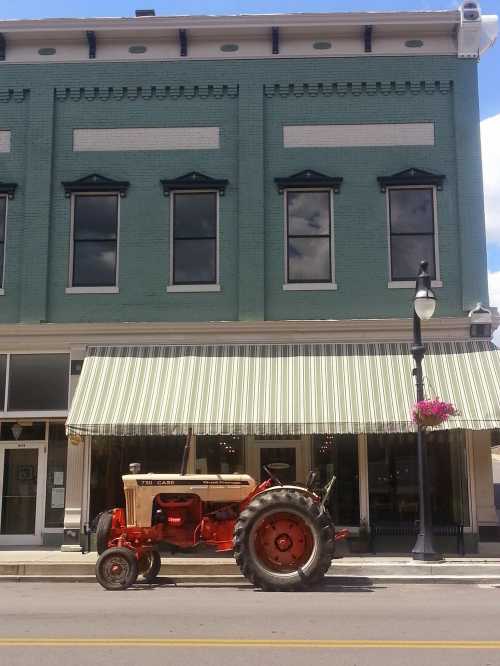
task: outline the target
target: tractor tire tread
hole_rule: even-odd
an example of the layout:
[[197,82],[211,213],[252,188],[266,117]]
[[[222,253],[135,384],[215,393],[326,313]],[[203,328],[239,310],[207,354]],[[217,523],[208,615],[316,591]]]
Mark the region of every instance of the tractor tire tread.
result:
[[99,518],[96,529],[96,547],[98,555],[100,555],[108,548],[108,544],[112,523],[112,510],[108,510],[103,512],[102,512]]
[[[234,557],[243,575],[254,585],[266,591],[292,591],[303,590],[320,581],[329,569],[332,560],[334,548],[334,529],[328,514],[308,495],[289,489],[277,489],[257,495],[241,513],[235,525],[233,537]],[[259,515],[274,507],[279,507],[284,510],[291,507],[307,515],[314,525],[319,553],[313,569],[306,574],[302,571],[298,579],[284,582],[278,578],[273,581],[271,576],[262,576],[254,565],[249,546],[249,538],[252,525]]]

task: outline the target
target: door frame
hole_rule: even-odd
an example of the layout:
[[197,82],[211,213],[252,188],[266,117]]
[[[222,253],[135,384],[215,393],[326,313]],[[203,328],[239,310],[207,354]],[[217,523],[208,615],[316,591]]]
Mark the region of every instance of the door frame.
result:
[[20,441],[0,441],[0,530],[1,526],[3,491],[4,473],[5,451],[8,449],[37,449],[38,453],[37,472],[37,489],[35,515],[35,529],[34,534],[28,535],[19,535],[13,534],[5,535],[0,533],[0,546],[9,545],[42,545],[42,532],[44,524],[45,511],[47,459],[47,444],[46,440],[22,440]]
[[309,437],[305,436],[300,439],[281,440],[268,439],[270,440],[264,440],[252,438],[247,438],[246,449],[246,468],[249,474],[258,482],[261,471],[261,450],[267,448],[291,448],[295,449],[296,463],[296,469],[298,480],[303,476],[303,481],[306,481],[307,471],[307,465],[310,459],[309,444]]

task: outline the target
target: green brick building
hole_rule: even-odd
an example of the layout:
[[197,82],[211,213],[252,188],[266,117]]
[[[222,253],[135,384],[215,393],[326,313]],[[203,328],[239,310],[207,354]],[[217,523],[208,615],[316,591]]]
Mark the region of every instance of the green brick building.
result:
[[[1,544],[62,544],[65,549],[80,549],[85,528],[100,511],[122,502],[121,477],[130,462],[141,462],[145,471],[177,471],[188,428],[195,434],[188,469],[213,473],[245,471],[260,478],[263,463],[280,468],[286,480],[304,480],[309,468],[317,468],[323,477],[335,469],[340,480],[331,508],[338,524],[350,528],[412,525],[417,517],[416,434],[411,419],[414,390],[410,350],[413,289],[420,260],[427,259],[438,304],[435,316],[422,327],[429,351],[424,362],[426,394],[454,402],[462,414],[429,434],[434,520],[444,534],[463,527],[467,551],[494,552],[498,541],[491,475],[490,431],[500,425],[499,359],[489,337],[498,320],[496,310],[470,314],[478,302],[488,304],[477,82],[477,59],[496,39],[496,17],[482,15],[473,2],[455,10],[439,12],[305,14],[267,16],[161,17],[0,21],[0,208],[2,275],[0,302]],[[454,551],[455,540],[442,536],[441,548]],[[407,548],[381,539],[376,548]]]

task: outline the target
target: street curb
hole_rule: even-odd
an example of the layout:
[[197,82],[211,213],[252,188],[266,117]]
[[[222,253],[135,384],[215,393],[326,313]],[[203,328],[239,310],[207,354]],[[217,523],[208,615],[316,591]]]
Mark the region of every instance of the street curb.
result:
[[[500,576],[438,576],[434,575],[412,576],[395,575],[391,576],[346,576],[326,575],[322,587],[363,587],[380,585],[399,584],[483,584],[500,585]],[[242,587],[240,586],[254,587],[243,576],[239,575],[189,575],[159,576],[156,586],[170,586],[209,585],[215,587],[219,585]],[[33,583],[97,583],[95,575],[66,575],[0,575],[0,582]],[[136,584],[141,585],[140,581]]]
[[[327,576],[348,579],[354,578],[377,579],[399,579],[403,580],[424,578],[433,579],[500,579],[500,562],[496,561],[488,564],[459,564],[455,563],[443,564],[432,564],[428,563],[416,564],[393,565],[385,563],[376,563],[364,564],[342,562],[332,564]],[[45,579],[53,577],[57,579],[64,577],[78,577],[95,576],[95,561],[81,562],[8,562],[0,563],[0,580],[10,577],[38,577]],[[176,579],[186,576],[200,576],[205,579],[214,576],[241,576],[239,568],[234,560],[228,560],[222,563],[206,561],[195,562],[170,560],[166,558],[162,563],[160,575]]]

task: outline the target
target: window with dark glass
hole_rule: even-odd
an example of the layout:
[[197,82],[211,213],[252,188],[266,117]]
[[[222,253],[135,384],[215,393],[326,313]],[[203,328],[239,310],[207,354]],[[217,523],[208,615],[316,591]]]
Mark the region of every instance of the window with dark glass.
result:
[[3,288],[4,262],[5,260],[5,241],[6,219],[7,197],[0,197],[0,288]]
[[347,526],[354,526],[359,525],[360,519],[359,492],[359,477],[357,435],[347,435],[329,434],[327,435],[314,435],[313,440],[313,469],[318,472],[317,483],[323,488],[335,473],[336,479],[333,490],[329,498],[328,507],[335,524]]
[[78,195],[74,195],[73,226],[72,287],[101,287],[116,286],[117,268],[118,210],[118,194],[94,195]]
[[287,258],[287,283],[303,283],[332,282],[331,231],[331,194],[329,190],[321,191],[298,191],[288,190],[286,194]]
[[432,278],[436,279],[435,253],[434,189],[430,188],[388,188],[389,204],[391,273],[391,281],[406,280],[415,280],[419,265],[422,260],[428,261],[428,271]]
[[180,473],[181,465],[186,440],[185,436],[132,436],[128,437],[110,436],[92,437],[91,450],[90,502],[90,518],[91,522],[102,511],[115,507],[125,506],[122,475],[129,473],[129,463],[140,463],[142,473]]
[[217,192],[175,192],[173,196],[173,269],[172,281],[174,285],[216,284],[217,277]]
[[67,409],[68,405],[69,359],[69,354],[50,354],[14,354],[10,356],[7,409],[11,411],[62,411]]
[[0,440],[5,441],[10,441],[27,440],[31,441],[38,440],[45,440],[46,436],[46,421],[3,421],[0,425]]
[[238,436],[198,436],[196,439],[196,473],[201,474],[219,474],[244,473],[244,449],[243,438]]
[[[416,434],[368,434],[368,463],[370,518],[371,524],[394,525],[413,525],[418,518],[418,467]],[[429,484],[431,496],[433,524],[440,525],[462,524],[467,526],[470,522],[466,452],[464,432],[459,430],[437,431],[427,433],[429,462]]]

